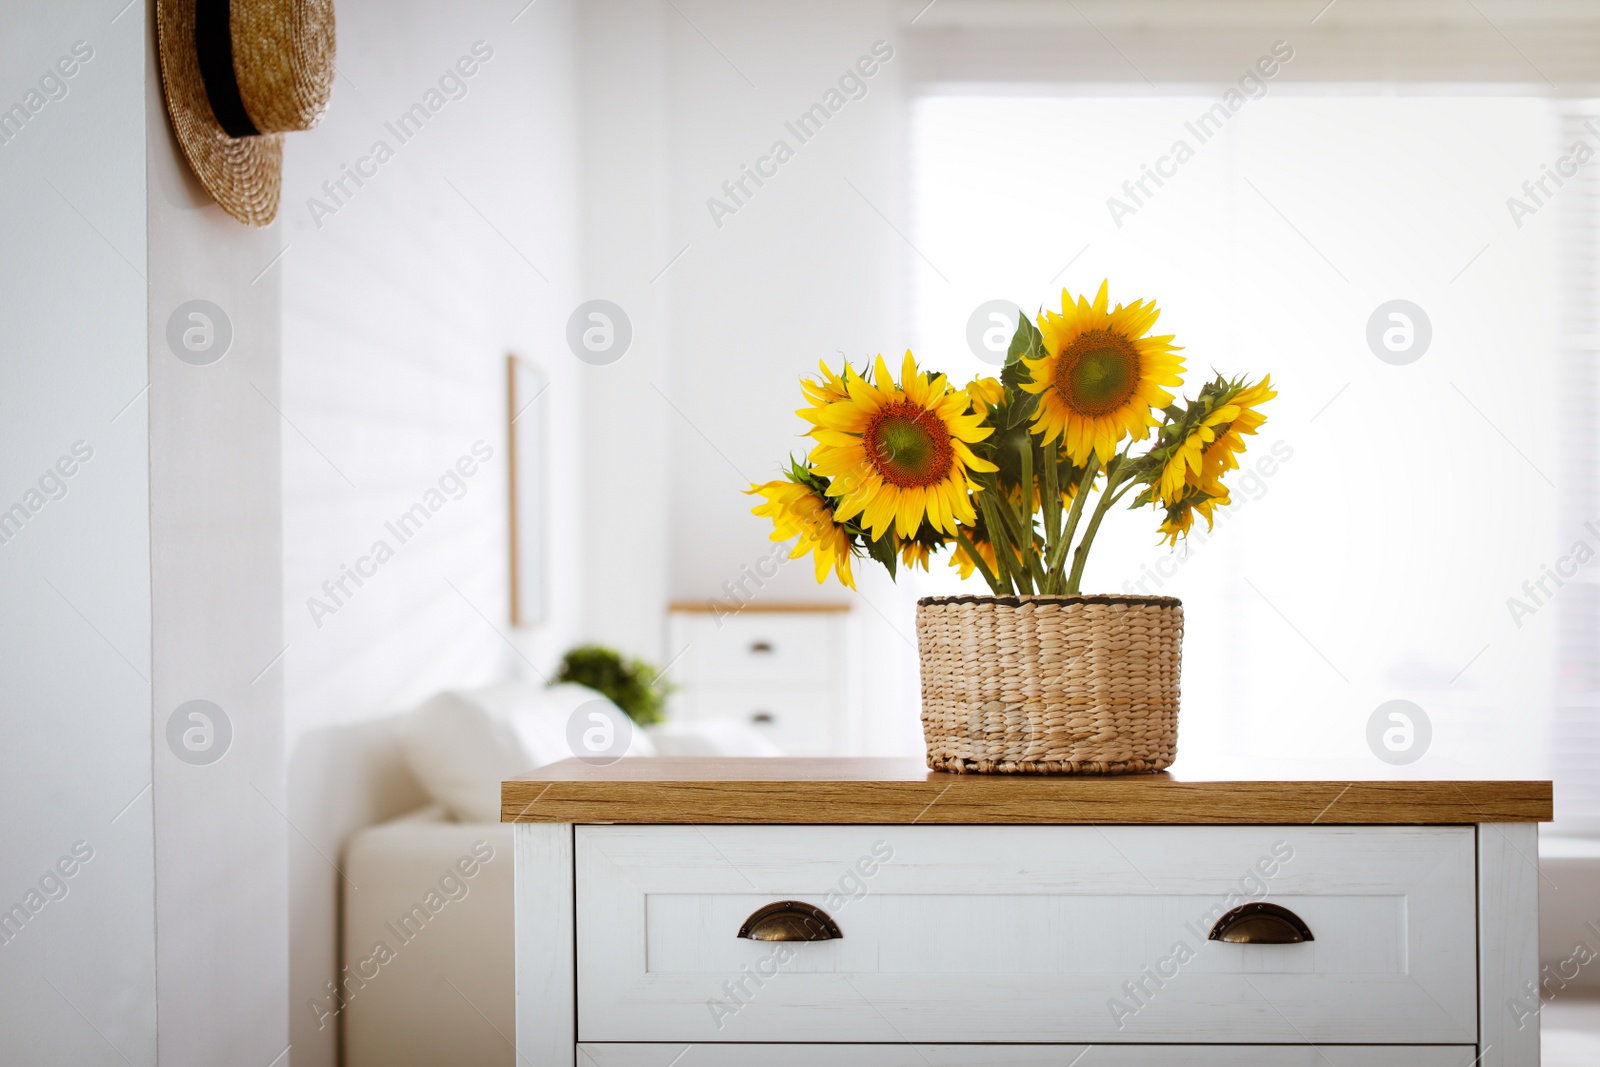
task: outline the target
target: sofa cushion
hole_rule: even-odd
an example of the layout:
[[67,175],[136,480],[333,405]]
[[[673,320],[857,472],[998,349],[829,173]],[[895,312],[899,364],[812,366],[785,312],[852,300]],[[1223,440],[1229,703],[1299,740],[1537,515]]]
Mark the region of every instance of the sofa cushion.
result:
[[[443,691],[400,719],[398,731],[402,748],[413,772],[431,798],[459,821],[494,822],[500,818],[500,781],[573,755],[566,741],[569,717],[582,705],[595,699],[615,708],[603,695],[573,683],[550,687],[515,680],[473,690]],[[627,755],[653,755],[653,747],[643,729],[633,731]]]
[[699,720],[663,722],[647,728],[657,753],[664,756],[774,757],[783,755],[783,751],[758,729],[740,716],[717,716]]
[[[576,755],[569,739],[569,722],[582,706],[597,700],[611,713],[612,721],[628,721],[613,702],[596,691],[575,683],[562,683],[541,689],[541,707],[537,712],[526,709],[512,712],[510,719],[513,731],[535,766],[540,766]],[[634,727],[631,731],[625,755],[646,756],[656,753],[647,731]],[[586,718],[581,726],[589,725]]]

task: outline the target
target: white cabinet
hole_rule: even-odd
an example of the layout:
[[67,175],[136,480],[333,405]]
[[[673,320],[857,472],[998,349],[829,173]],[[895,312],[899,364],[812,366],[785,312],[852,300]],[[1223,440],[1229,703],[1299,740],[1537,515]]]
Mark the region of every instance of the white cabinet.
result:
[[[1477,1030],[1475,834],[1471,827],[1364,827],[590,826],[576,831],[578,1039],[585,1042],[804,1042],[825,1034],[836,1042],[1217,1042],[1221,1043],[1474,1044]],[[1311,939],[1291,944],[1241,944],[1207,939],[1215,925],[1238,905],[1263,901],[1289,909],[1311,931]],[[764,906],[790,899],[824,910],[840,935],[821,941],[769,942],[739,937],[742,923]]]
[[906,1044],[853,1045],[837,1044],[635,1044],[579,1044],[579,1067],[818,1067],[819,1063],[832,1067],[1477,1067],[1476,1046],[1393,1046],[1389,1047],[1168,1045],[1132,1046],[1123,1045],[981,1046]]
[[1113,778],[947,775],[890,759],[627,759],[601,768],[568,760],[504,784],[508,812],[516,812],[517,1059],[530,1067],[1507,1067],[1538,1067],[1537,822],[1551,817],[1549,782],[1254,780],[1156,775]]
[[771,610],[705,611],[679,606],[669,613],[668,678],[679,688],[668,700],[671,719],[737,718],[761,731],[787,756],[827,756],[853,752],[857,722],[851,695],[857,691],[852,616],[845,605]]

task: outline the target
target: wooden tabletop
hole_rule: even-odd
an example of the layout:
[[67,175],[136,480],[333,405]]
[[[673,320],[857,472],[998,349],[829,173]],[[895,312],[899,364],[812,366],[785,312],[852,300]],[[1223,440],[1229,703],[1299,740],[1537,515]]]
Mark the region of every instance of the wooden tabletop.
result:
[[502,783],[502,822],[677,824],[1450,824],[1550,821],[1553,813],[1551,782],[1374,777],[1361,766],[1323,775],[1305,769],[1206,775],[1185,771],[1119,776],[963,775],[932,771],[916,759],[825,758],[712,758],[656,757],[622,759],[602,767],[572,758]]

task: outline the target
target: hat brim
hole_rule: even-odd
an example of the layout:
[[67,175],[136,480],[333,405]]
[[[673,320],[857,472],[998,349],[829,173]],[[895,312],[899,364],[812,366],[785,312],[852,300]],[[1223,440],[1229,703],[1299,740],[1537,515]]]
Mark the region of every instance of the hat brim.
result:
[[195,48],[195,0],[156,0],[156,22],[161,76],[167,111],[183,155],[209,194],[230,216],[247,225],[263,227],[271,223],[277,214],[281,191],[282,161],[282,134],[268,134],[237,138],[230,137],[217,121],[206,93]]

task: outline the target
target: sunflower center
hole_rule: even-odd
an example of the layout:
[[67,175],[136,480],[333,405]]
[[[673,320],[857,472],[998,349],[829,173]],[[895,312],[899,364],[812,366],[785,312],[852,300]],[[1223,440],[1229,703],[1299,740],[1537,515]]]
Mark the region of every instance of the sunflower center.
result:
[[908,401],[900,400],[881,408],[868,423],[864,435],[865,454],[882,479],[902,488],[929,486],[943,481],[948,474],[954,459],[949,437],[942,424],[932,413]]
[[1077,413],[1092,416],[1107,413],[1125,404],[1135,391],[1140,375],[1140,363],[1137,351],[1127,339],[1109,331],[1100,330],[1084,333],[1065,349],[1057,363],[1053,386],[1057,394]]

